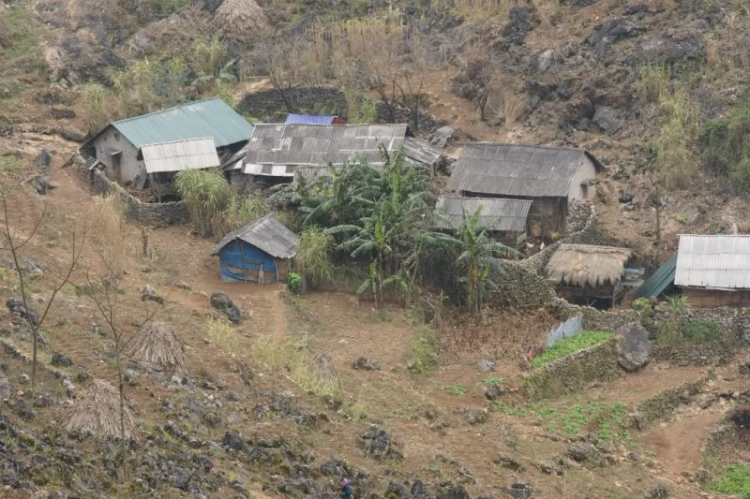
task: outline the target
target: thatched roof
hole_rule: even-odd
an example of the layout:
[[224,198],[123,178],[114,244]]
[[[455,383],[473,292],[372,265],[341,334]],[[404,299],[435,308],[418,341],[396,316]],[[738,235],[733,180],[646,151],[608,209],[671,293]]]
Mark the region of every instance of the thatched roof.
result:
[[153,321],[146,325],[141,333],[131,345],[128,349],[128,356],[132,360],[145,362],[168,368],[182,365],[184,361],[183,347],[176,333],[170,324],[160,321]]
[[551,257],[547,266],[547,272],[550,278],[556,282],[562,282],[568,285],[583,287],[588,286],[595,287],[607,284],[613,284],[619,281],[623,276],[625,264],[632,256],[631,250],[624,248],[574,244],[562,244]]
[[270,25],[268,19],[262,10],[254,0],[224,0],[215,13],[213,21],[215,28],[225,33],[243,36],[251,35],[254,31],[265,30],[269,29]]
[[[120,406],[118,390],[111,384],[103,380],[95,379],[90,385],[77,396],[76,401],[69,413],[65,427],[67,431],[113,438],[120,438]],[[137,439],[137,430],[136,423],[131,411],[126,404],[124,418],[126,439]]]

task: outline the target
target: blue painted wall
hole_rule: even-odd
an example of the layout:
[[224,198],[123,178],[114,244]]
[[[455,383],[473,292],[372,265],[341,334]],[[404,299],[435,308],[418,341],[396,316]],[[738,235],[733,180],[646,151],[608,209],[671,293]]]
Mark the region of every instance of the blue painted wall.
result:
[[262,264],[264,278],[264,282],[276,282],[276,263],[274,258],[256,247],[249,244],[243,241],[235,240],[224,247],[219,253],[220,261],[220,273],[223,280],[228,281],[248,281],[257,282],[260,269]]

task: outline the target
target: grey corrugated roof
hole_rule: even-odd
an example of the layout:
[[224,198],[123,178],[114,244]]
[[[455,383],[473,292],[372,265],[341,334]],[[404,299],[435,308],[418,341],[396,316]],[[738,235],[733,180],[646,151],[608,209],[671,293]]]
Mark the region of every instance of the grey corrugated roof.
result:
[[218,167],[220,163],[213,137],[202,138],[146,145],[141,148],[147,173],[167,172]]
[[414,162],[417,162],[429,166],[433,166],[440,158],[442,153],[440,149],[436,147],[420,141],[412,137],[406,137],[403,146],[403,152],[406,158]]
[[436,224],[437,228],[450,228],[459,226],[463,223],[464,211],[469,215],[475,213],[477,209],[481,209],[481,225],[491,230],[521,232],[525,231],[529,211],[532,204],[530,200],[505,199],[501,198],[467,198],[446,196],[438,198],[436,206],[436,212],[446,218],[450,223],[445,220],[438,219]]
[[721,289],[750,289],[750,235],[680,235],[675,278],[675,284],[679,286]]
[[268,215],[227,234],[213,249],[211,255],[216,255],[225,246],[234,240],[239,239],[262,250],[275,258],[286,259],[294,257],[299,245],[299,237],[271,215]]
[[385,147],[388,152],[398,151],[403,145],[407,127],[403,125],[300,125],[258,124],[249,143],[243,171],[253,170],[252,165],[271,165],[320,166],[329,163],[340,165],[353,160],[361,160],[373,164],[383,164],[383,159],[380,148]]
[[602,165],[588,152],[581,150],[510,144],[477,143],[466,145],[458,161],[453,166],[453,171],[448,185],[451,190],[506,196],[533,197],[564,197],[568,196],[571,179],[586,158],[591,159],[598,170]]
[[215,98],[185,104],[157,112],[113,122],[84,145],[88,145],[111,126],[115,128],[138,149],[149,144],[167,142],[212,136],[217,147],[223,147],[248,140],[252,133],[254,127],[222,100],[217,97]]

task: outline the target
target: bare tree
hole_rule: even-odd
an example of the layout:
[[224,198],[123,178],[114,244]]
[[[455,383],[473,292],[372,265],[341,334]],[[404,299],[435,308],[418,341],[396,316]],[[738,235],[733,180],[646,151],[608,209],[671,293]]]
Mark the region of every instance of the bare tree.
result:
[[123,354],[132,341],[137,338],[145,326],[150,323],[161,308],[161,304],[155,301],[147,301],[154,304],[150,309],[146,306],[143,320],[135,323],[126,324],[123,315],[123,305],[120,300],[125,291],[123,284],[124,275],[113,268],[103,257],[102,259],[106,270],[103,278],[97,280],[87,273],[86,277],[88,286],[86,292],[87,296],[91,298],[104,322],[110,338],[113,343],[113,351],[115,358],[118,377],[118,384],[120,411],[120,433],[123,452],[126,447],[125,432],[125,404]]
[[281,98],[288,112],[294,112],[294,92],[297,88],[314,83],[316,76],[314,51],[312,45],[301,38],[289,41],[278,38],[273,39],[269,38],[263,43],[259,45],[257,55],[266,67],[271,84]]
[[7,199],[5,192],[0,192],[5,220],[4,227],[4,245],[2,249],[10,253],[18,278],[24,317],[28,323],[32,334],[32,364],[31,391],[34,392],[36,384],[36,376],[38,364],[38,341],[39,333],[58,294],[69,281],[77,265],[82,252],[86,232],[85,229],[79,243],[74,225],[71,238],[72,242],[71,259],[64,273],[54,288],[50,297],[41,315],[36,314],[29,306],[29,292],[27,271],[21,261],[21,253],[24,247],[31,241],[38,231],[45,217],[47,207],[46,203],[41,214],[37,219],[31,232],[25,239],[19,237],[15,227],[11,227],[10,216]]

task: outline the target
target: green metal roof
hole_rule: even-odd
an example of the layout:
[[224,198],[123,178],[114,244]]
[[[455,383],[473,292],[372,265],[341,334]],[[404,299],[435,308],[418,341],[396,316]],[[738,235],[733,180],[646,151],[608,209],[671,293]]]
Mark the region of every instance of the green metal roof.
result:
[[206,100],[185,104],[161,111],[127,119],[116,121],[111,124],[138,149],[145,145],[199,138],[212,137],[217,148],[248,140],[253,132],[253,126],[218,97]]
[[674,282],[676,269],[677,255],[674,255],[666,262],[653,274],[644,282],[638,290],[636,295],[638,298],[643,297],[657,297],[665,291],[669,285]]

